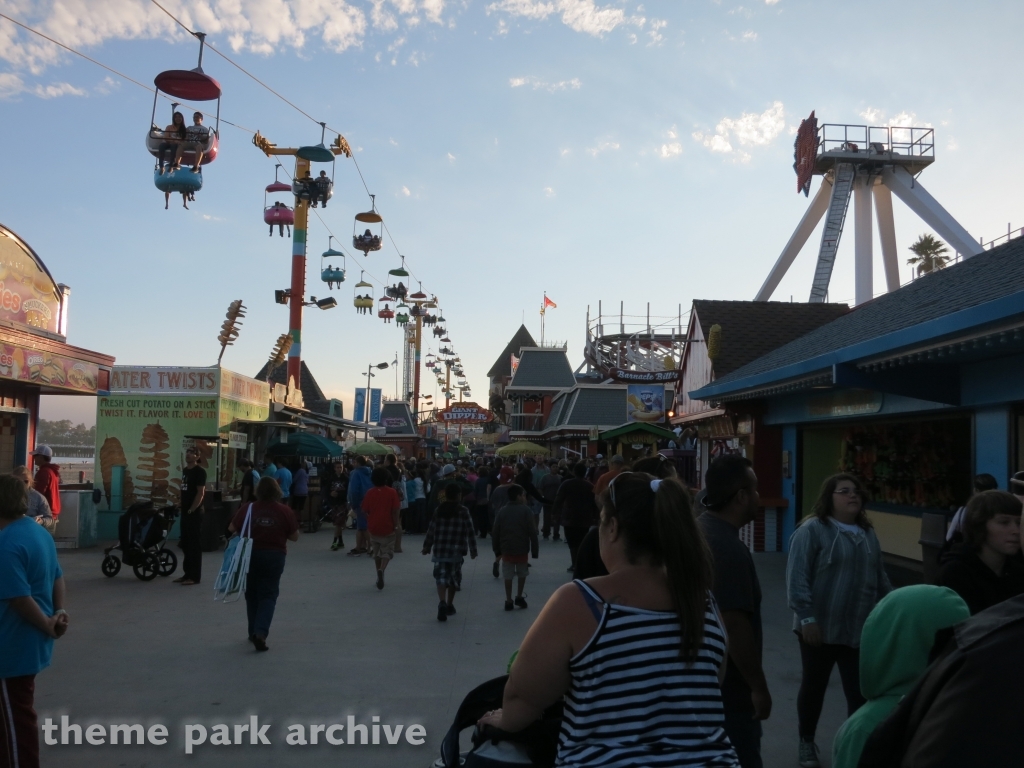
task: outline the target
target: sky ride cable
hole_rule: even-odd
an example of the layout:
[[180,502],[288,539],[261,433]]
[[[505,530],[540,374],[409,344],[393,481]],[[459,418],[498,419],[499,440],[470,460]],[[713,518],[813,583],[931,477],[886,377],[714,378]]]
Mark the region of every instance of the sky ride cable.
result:
[[[326,128],[333,133],[342,136],[341,132],[318,120],[302,109],[277,91],[272,88],[235,61],[233,61],[226,55],[218,50],[210,43],[206,42],[206,47],[211,50],[245,75],[251,78],[287,104],[294,110],[318,125]],[[183,22],[156,0],[149,0],[175,21],[173,22],[190,35],[196,38],[196,33],[185,26]],[[359,174],[359,179],[362,183],[362,188],[367,189],[367,195],[370,196],[370,188],[353,154],[351,157],[352,163],[355,167],[355,171]],[[394,237],[386,221],[382,221],[383,226],[392,245],[400,256],[401,250],[394,241]],[[411,277],[419,282],[419,279],[415,272],[407,266]]]
[[[49,36],[42,32],[1,12],[0,17],[28,32],[42,38],[64,50],[81,58],[151,93],[155,89]],[[319,125],[321,123],[241,66],[219,51],[211,44],[206,42],[207,47],[304,116]],[[155,0],[150,1],[194,37],[195,33]],[[174,102],[169,95],[160,93],[163,98],[209,117],[213,116],[183,102]],[[250,134],[255,134],[254,130],[220,117],[221,122]],[[345,239],[336,236],[315,208],[314,213],[328,232],[343,244]],[[361,170],[353,155],[352,160],[366,192],[369,196],[369,189]],[[381,222],[397,252],[401,253],[386,222]],[[363,269],[373,280],[385,289],[389,284]],[[406,262],[405,267],[409,272],[411,277],[422,283]],[[342,245],[345,255],[356,261],[355,257]],[[327,129],[338,135],[343,135],[328,125]]]
[[[40,37],[71,53],[76,55],[152,93],[154,88],[138,81],[93,58],[50,37],[43,33],[0,12],[0,18],[5,19],[27,31]],[[251,134],[256,132],[221,117],[220,121]],[[189,109],[193,109],[207,117],[214,117],[212,115],[182,102],[175,102]],[[166,94],[161,93],[162,97],[173,102],[172,98]]]

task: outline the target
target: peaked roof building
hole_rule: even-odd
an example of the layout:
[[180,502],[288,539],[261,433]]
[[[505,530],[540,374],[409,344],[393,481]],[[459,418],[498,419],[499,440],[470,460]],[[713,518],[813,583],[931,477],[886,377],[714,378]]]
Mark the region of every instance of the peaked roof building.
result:
[[521,325],[489,370],[487,374],[493,385],[494,381],[512,376],[511,357],[514,353],[518,358],[521,348],[538,346],[525,325]]

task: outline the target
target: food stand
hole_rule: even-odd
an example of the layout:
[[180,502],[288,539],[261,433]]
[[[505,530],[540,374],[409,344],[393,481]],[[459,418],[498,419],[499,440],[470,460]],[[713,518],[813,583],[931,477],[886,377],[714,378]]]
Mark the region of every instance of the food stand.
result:
[[110,390],[99,398],[97,411],[96,486],[103,491],[98,513],[100,538],[116,537],[117,519],[122,510],[139,500],[152,500],[157,506],[178,503],[185,448],[193,445],[200,450],[200,465],[207,469],[209,506],[221,501],[221,494],[233,485],[236,450],[230,449],[228,426],[239,421],[265,421],[270,415],[270,385],[219,367],[115,366],[110,377]]

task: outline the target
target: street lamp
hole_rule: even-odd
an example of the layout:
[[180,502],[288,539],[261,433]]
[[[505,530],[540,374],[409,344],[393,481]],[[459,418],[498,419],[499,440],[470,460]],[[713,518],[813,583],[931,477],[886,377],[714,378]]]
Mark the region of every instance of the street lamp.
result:
[[364,409],[365,407],[364,417],[365,421],[364,442],[368,442],[368,435],[370,415],[371,387],[371,378],[375,376],[372,372],[373,367],[382,370],[389,368],[389,363],[385,362],[374,365],[370,364],[366,373],[367,379],[367,385],[365,390]]

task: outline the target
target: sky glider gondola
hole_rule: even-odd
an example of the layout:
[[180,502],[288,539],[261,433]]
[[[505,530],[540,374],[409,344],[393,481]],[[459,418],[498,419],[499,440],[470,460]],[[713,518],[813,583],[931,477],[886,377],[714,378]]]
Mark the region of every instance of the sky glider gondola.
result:
[[287,193],[290,198],[292,190],[290,185],[278,180],[278,170],[282,165],[278,163],[275,167],[275,182],[269,185],[265,189],[264,222],[269,225],[271,237],[275,225],[278,226],[280,235],[285,236],[284,228],[288,226],[288,236],[291,237],[291,227],[294,223],[294,210],[285,203],[279,200],[270,205],[269,196]]
[[[365,273],[361,270],[360,281],[354,285],[354,293],[353,304],[359,314],[368,314],[373,308],[375,304],[372,294],[373,285],[363,279]],[[363,295],[359,292],[363,290]]]
[[[371,211],[356,213],[353,230],[353,248],[362,251],[365,257],[369,252],[380,250],[382,245],[383,223],[382,217],[375,211],[375,195],[371,195]],[[376,225],[380,225],[377,233],[375,234],[372,227],[366,227],[363,232],[358,231],[366,225]]]
[[[330,289],[340,285],[345,279],[345,254],[332,248],[332,244],[333,236],[329,236],[329,249],[322,253],[321,272],[321,278],[323,282],[327,284]],[[340,259],[342,267],[335,267],[329,262],[325,268],[322,263],[328,259],[336,260]]]
[[293,179],[292,190],[296,198],[308,201],[312,208],[317,208],[319,203],[326,209],[327,202],[333,195],[335,164],[336,158],[333,152],[325,146],[324,139],[326,128],[325,123],[320,123],[322,129],[321,144],[301,147],[295,152],[297,156],[313,163],[330,163],[332,167],[330,177],[324,169],[314,176],[307,170],[304,177]]
[[[155,89],[150,128],[146,141],[147,149],[157,160],[153,183],[160,191],[190,194],[201,190],[203,182],[201,167],[216,160],[219,147],[219,120],[221,88],[217,81],[203,72],[202,63],[205,40],[205,33],[194,33],[200,42],[199,62],[194,70],[169,70],[159,73],[154,80]],[[178,103],[172,103],[172,120],[162,131],[156,123],[156,106],[161,92],[183,101],[217,101],[215,124],[213,128],[203,125],[204,115],[195,111],[190,125],[182,113],[177,111]]]

